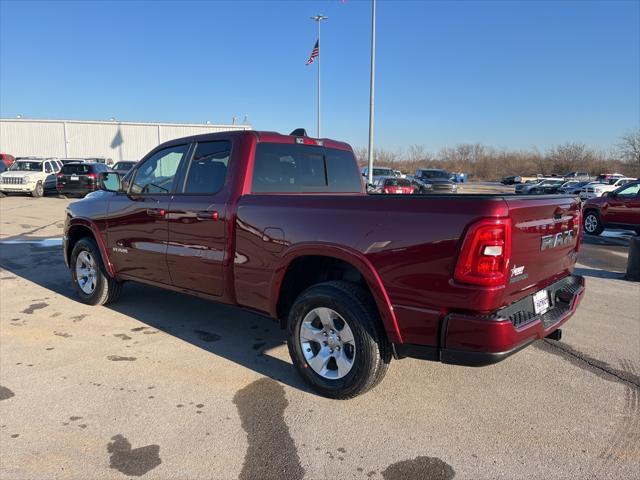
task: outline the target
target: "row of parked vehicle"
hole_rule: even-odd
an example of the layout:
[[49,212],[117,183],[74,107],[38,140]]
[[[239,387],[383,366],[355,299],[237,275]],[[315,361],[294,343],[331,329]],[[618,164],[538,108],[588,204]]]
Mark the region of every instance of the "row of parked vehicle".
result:
[[101,172],[115,171],[121,174],[127,173],[136,163],[135,161],[121,161],[109,166],[105,158],[53,158],[21,157],[15,158],[3,153],[0,157],[0,192],[4,194],[13,193],[29,194],[35,197],[42,197],[46,191],[55,191],[61,195],[82,197],[98,188],[98,177]]
[[[418,169],[414,175],[403,175],[398,171],[390,168],[376,167],[373,170],[373,183],[367,185],[368,193],[405,194],[450,193],[456,193],[458,188],[457,183],[466,181],[466,174],[454,174],[442,169]],[[366,166],[361,172],[365,179],[368,175],[368,170]]]
[[523,183],[515,182],[515,192],[518,194],[564,194],[579,195],[582,200],[601,196],[618,188],[636,180],[635,178],[626,177],[620,174],[605,174],[598,176],[593,182],[589,179],[585,180],[562,177],[542,178],[538,178],[535,180],[528,180]]

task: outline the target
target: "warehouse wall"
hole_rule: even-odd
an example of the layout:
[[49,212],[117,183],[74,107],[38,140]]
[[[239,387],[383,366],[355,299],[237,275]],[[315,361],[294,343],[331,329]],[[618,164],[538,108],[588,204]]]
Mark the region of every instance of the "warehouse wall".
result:
[[180,137],[221,131],[250,129],[250,125],[165,124],[122,122],[104,122],[16,119],[0,119],[0,152],[20,156],[33,156],[67,158],[86,157],[102,157],[116,160],[138,160],[160,143]]

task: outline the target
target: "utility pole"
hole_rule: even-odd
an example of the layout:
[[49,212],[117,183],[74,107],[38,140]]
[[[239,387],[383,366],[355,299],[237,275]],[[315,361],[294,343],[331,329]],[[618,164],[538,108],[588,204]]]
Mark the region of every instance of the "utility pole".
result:
[[376,0],[372,0],[372,16],[371,39],[371,56],[370,79],[370,100],[369,123],[368,156],[368,166],[367,171],[369,184],[373,184],[374,141],[374,118],[375,74],[375,60],[376,38]]
[[317,22],[317,39],[318,45],[317,68],[317,138],[320,138],[321,134],[320,135],[321,129],[320,130],[321,121],[321,113],[320,100],[321,96],[320,89],[320,47],[320,34],[321,30],[320,25],[321,21],[328,19],[328,17],[321,14],[317,15],[309,18]]

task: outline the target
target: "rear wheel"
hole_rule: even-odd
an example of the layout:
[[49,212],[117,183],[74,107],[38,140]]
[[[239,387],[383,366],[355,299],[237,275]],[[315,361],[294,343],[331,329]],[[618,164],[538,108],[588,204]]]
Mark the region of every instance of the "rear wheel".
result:
[[604,229],[604,228],[598,214],[594,211],[588,211],[584,216],[583,225],[585,233],[593,235],[600,235]]
[[115,302],[118,298],[121,292],[122,284],[110,276],[106,271],[97,245],[93,239],[89,237],[84,237],[75,244],[72,252],[70,264],[72,277],[75,289],[83,303],[94,305],[104,305]]
[[41,181],[38,181],[34,189],[31,193],[32,197],[37,198],[42,197],[44,194],[44,189],[43,185]]
[[352,398],[369,390],[379,383],[386,373],[391,358],[390,351],[373,299],[364,289],[352,283],[333,280],[310,287],[297,298],[289,314],[289,326],[288,345],[291,358],[296,368],[305,381],[318,393],[329,398],[343,399]]

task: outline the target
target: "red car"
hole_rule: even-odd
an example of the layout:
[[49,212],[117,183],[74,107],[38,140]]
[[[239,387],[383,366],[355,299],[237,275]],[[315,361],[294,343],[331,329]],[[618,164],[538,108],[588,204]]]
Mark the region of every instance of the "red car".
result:
[[89,305],[115,302],[126,281],[140,282],[249,309],[276,319],[287,330],[290,356],[301,377],[318,393],[333,398],[351,398],[380,383],[392,358],[412,357],[472,366],[493,364],[539,339],[559,336],[559,328],[574,313],[584,292],[584,279],[572,273],[579,249],[580,205],[572,196],[412,195],[367,195],[351,146],[338,141],[266,132],[246,131],[216,133],[177,139],[158,146],[121,179],[115,171],[98,175],[100,190],[67,207],[62,248],[78,298]]
[[590,198],[585,202],[583,207],[584,227],[584,232],[593,235],[600,235],[607,228],[614,228],[634,230],[640,236],[640,181],[635,181],[627,184],[611,192],[606,192],[603,196]]
[[379,177],[374,180],[374,190],[370,193],[399,194],[413,194],[415,190],[409,179],[397,177]]
[[11,155],[10,154],[0,153],[0,161],[5,164],[5,165],[8,169],[15,161],[15,158]]

